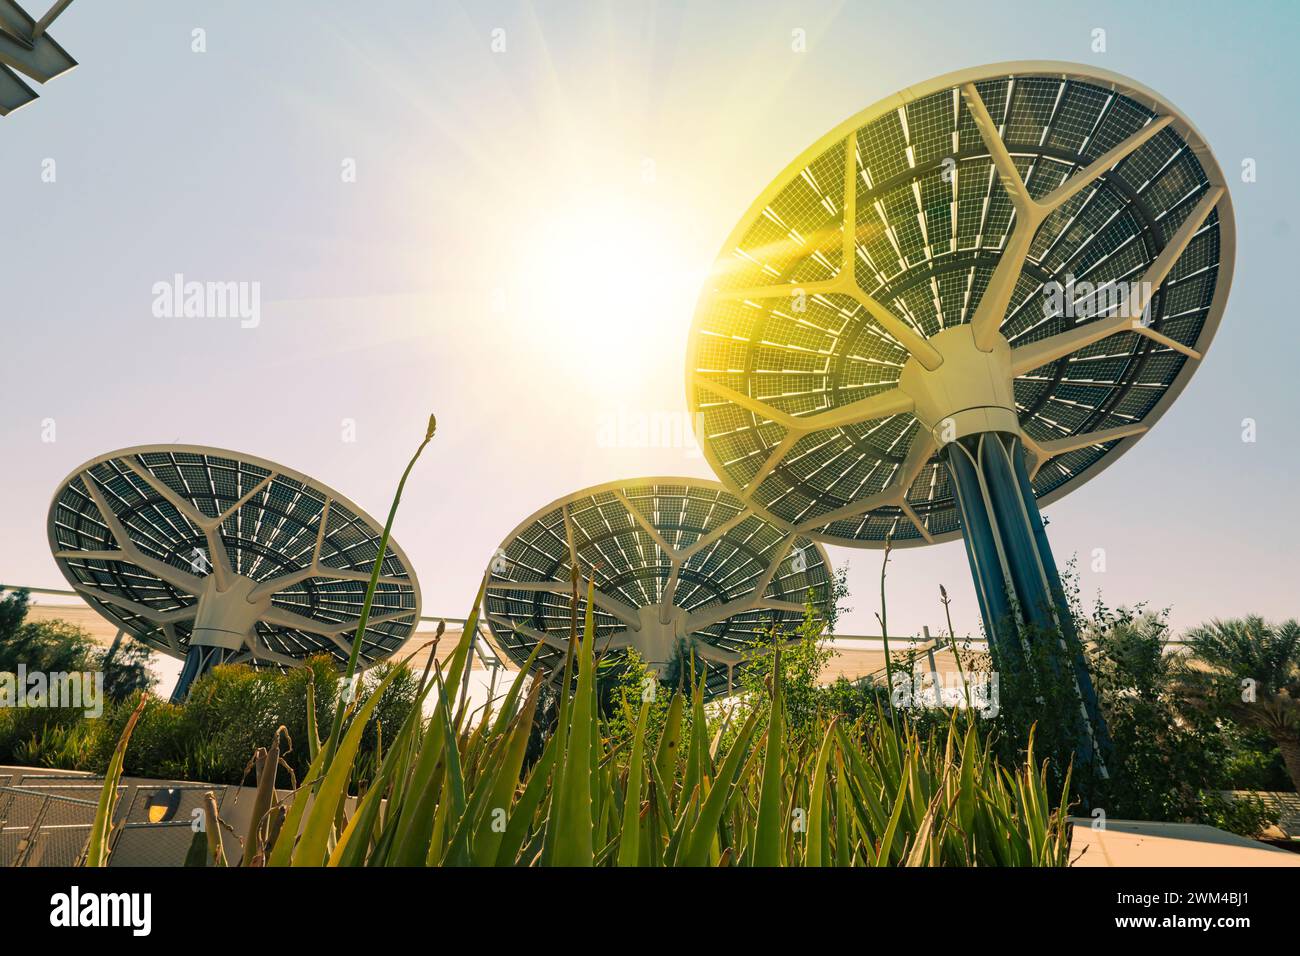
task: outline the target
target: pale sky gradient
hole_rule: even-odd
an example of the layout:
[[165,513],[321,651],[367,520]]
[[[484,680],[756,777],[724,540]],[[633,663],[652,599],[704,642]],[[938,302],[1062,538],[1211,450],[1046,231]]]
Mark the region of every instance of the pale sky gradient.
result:
[[[900,88],[965,66],[1019,59],[1077,60],[1125,74],[1163,94],[1199,126],[1229,177],[1238,225],[1236,279],[1218,335],[1202,367],[1161,423],[1114,467],[1047,510],[1058,561],[1081,555],[1085,593],[1101,588],[1109,602],[1171,606],[1178,628],[1215,616],[1300,614],[1296,483],[1300,468],[1300,320],[1283,284],[1296,276],[1296,13],[1293,4],[1145,3],[745,3],[243,2],[80,2],[51,32],[82,65],[42,89],[38,102],[0,121],[0,176],[5,196],[0,361],[0,582],[66,587],[46,546],[45,517],[56,484],[85,459],[127,445],[175,441],[244,450],[311,474],[380,517],[431,410],[440,431],[412,479],[394,530],[420,576],[426,613],[463,617],[490,554],[520,520],[562,494],[611,479],[654,474],[714,477],[690,448],[605,448],[602,415],[683,415],[685,342],[700,283],[726,236],[756,195],[795,155],[845,118]],[[958,630],[974,630],[979,616],[960,543],[896,552],[889,574],[891,632],[941,626],[938,583],[948,585]],[[157,319],[150,287],[180,272],[194,280],[261,282],[261,325],[242,330],[237,319]],[[830,548],[833,561],[850,565],[849,633],[877,632],[879,551]],[[1257,160],[1258,182],[1237,182],[1243,157]],[[1258,442],[1242,443],[1241,421],[1257,419]],[[193,28],[206,29],[207,53],[190,52]],[[1106,549],[1106,573],[1087,569],[1094,548]],[[791,52],[794,28],[807,30],[808,52]],[[1107,53],[1090,50],[1095,27],[1107,30]],[[57,182],[41,182],[43,159],[56,160]],[[341,441],[343,419],[356,420],[356,443]],[[356,159],[357,183],[341,181],[345,159]],[[44,419],[55,419],[58,440],[42,442]],[[506,52],[490,51],[495,28],[505,30]]]

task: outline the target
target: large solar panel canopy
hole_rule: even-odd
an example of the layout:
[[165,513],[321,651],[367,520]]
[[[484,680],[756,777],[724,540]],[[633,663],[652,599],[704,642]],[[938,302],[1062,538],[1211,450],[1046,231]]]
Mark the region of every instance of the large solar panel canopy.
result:
[[698,305],[687,357],[687,404],[701,416],[701,445],[716,474],[747,505],[787,529],[828,542],[865,547],[925,545],[964,536],[989,634],[1017,603],[1030,617],[1060,589],[1037,511],[1107,468],[1149,430],[1186,384],[1204,354],[1222,317],[1231,278],[1235,231],[1224,176],[1201,135],[1186,117],[1159,95],[1119,75],[1077,64],[1026,62],[971,68],[910,87],[847,120],[795,159],[756,200],[728,238]]
[[832,596],[830,565],[822,548],[806,537],[782,531],[747,509],[718,483],[687,478],[659,477],[614,482],[576,492],[537,511],[509,534],[491,562],[483,610],[496,646],[521,666],[540,641],[537,667],[553,679],[565,665],[573,611],[572,572],[576,565],[582,582],[577,605],[579,628],[586,615],[586,581],[595,584],[593,616],[597,653],[616,656],[634,649],[652,672],[667,680],[683,648],[694,653],[697,676],[703,670],[706,696],[729,694],[754,651],[775,630],[794,637],[810,598],[820,620],[826,621]]
[[[290,668],[316,653],[329,652],[342,664],[348,660],[383,526],[331,489],[295,471],[253,456],[199,446],[155,445],[124,449],[95,458],[76,469],[56,490],[47,522],[50,544],[63,575],[94,609],[151,648],[187,661],[172,699],[183,700],[193,679],[217,663],[230,662]],[[396,652],[415,629],[420,614],[420,592],[413,568],[400,548],[389,539],[359,658],[365,667]]]

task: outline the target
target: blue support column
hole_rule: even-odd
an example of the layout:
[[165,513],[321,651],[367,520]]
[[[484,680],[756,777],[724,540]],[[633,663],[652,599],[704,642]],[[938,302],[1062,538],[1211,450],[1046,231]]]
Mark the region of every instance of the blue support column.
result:
[[1087,666],[1078,647],[1073,619],[1048,542],[1026,468],[1025,453],[1017,436],[992,432],[963,437],[945,446],[944,457],[953,479],[967,553],[994,662],[999,669],[1008,672],[1021,670],[1028,650],[1023,641],[1056,634],[1059,642],[1058,673],[1072,676],[1081,706],[1077,753],[1080,764],[1097,762],[1102,774],[1109,741]]
[[189,648],[177,683],[170,698],[170,702],[175,704],[183,703],[187,700],[191,686],[199,677],[219,664],[224,663],[238,654],[238,649],[231,649],[217,646],[192,643]]

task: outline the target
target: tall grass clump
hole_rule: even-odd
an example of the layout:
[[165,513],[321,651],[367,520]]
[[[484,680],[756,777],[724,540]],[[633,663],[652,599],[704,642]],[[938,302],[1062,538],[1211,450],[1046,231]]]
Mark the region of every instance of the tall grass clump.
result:
[[[525,666],[502,698],[472,712],[464,681],[487,581],[485,576],[456,649],[421,681],[400,725],[383,727],[383,743],[365,787],[355,787],[355,762],[381,701],[402,668],[391,669],[366,693],[340,700],[325,743],[309,732],[310,763],[295,789],[279,794],[260,777],[256,815],[241,842],[244,861],[267,866],[901,866],[978,865],[1061,866],[1068,864],[1069,823],[1032,750],[1017,770],[1001,765],[973,724],[951,719],[944,732],[921,737],[904,716],[847,722],[816,711],[791,714],[778,643],[766,685],[721,711],[705,707],[703,680],[684,679],[676,692],[656,695],[652,684],[633,708],[625,696],[615,708],[602,704],[592,585],[588,582],[586,620],[573,632],[553,723],[536,748],[530,748],[544,684]],[[278,731],[253,760],[273,774],[279,747]],[[209,863],[225,862],[219,846]]]

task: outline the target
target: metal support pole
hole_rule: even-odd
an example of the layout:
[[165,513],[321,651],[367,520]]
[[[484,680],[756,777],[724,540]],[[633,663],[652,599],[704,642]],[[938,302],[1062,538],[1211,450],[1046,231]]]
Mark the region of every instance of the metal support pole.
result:
[[191,687],[196,680],[214,667],[240,654],[240,648],[227,648],[213,645],[191,644],[187,653],[182,670],[170,699],[171,703],[177,704],[184,703],[188,698]]
[[1073,618],[1054,561],[1028,476],[1024,450],[1017,436],[993,431],[963,437],[945,446],[943,455],[952,476],[961,513],[964,541],[995,666],[1008,673],[1023,671],[1030,641],[1057,638],[1059,652],[1051,658],[1058,673],[1070,676],[1080,702],[1081,714],[1077,751],[1080,764],[1097,763],[1103,775],[1109,741],[1093,685],[1075,633]]

